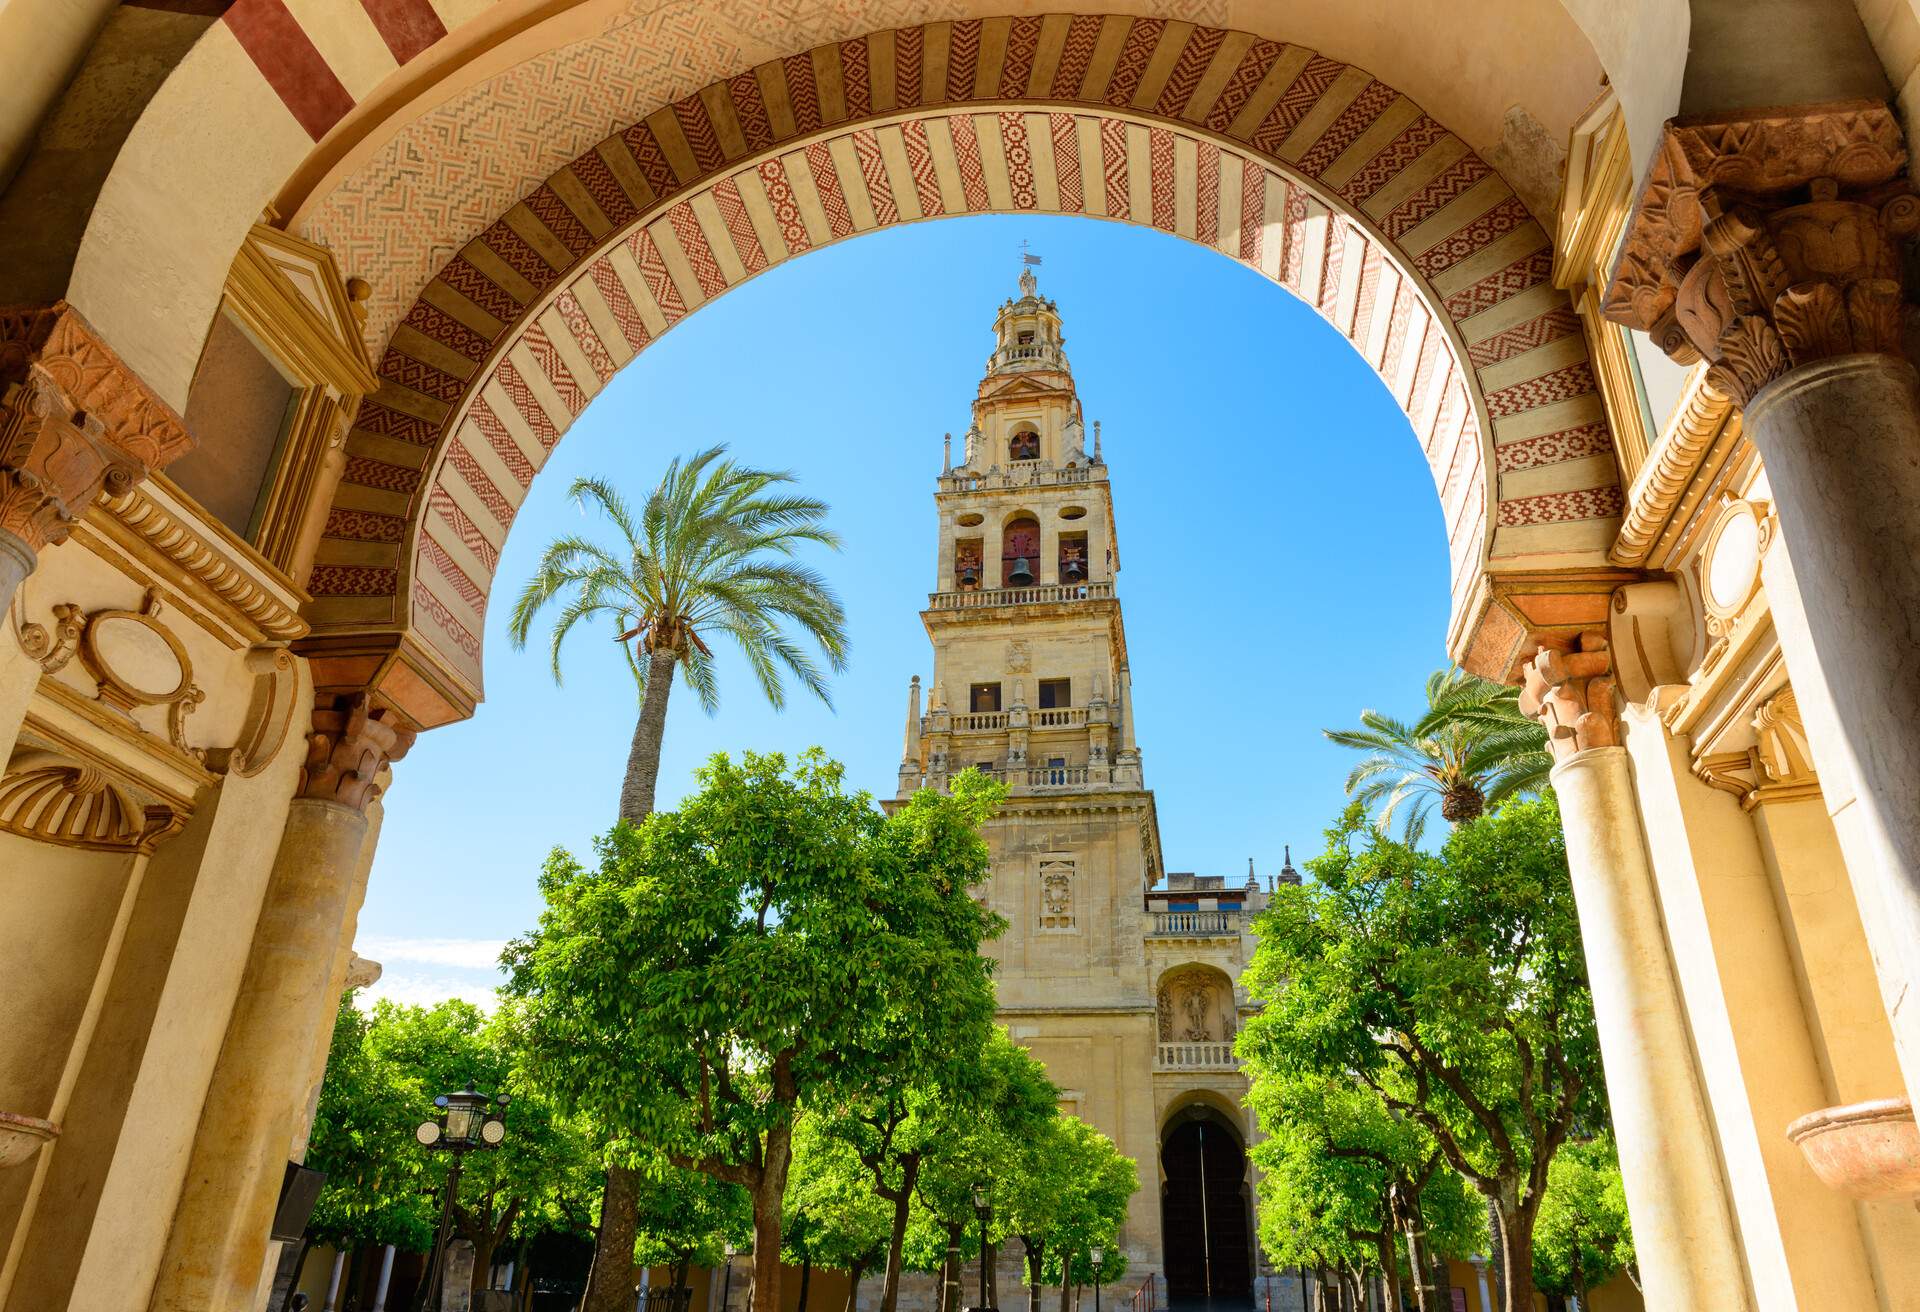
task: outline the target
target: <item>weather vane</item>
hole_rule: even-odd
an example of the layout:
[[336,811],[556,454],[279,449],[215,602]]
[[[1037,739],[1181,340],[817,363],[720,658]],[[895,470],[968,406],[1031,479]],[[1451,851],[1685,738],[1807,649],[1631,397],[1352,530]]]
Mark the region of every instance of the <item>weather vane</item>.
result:
[[1042,265],[1042,257],[1036,254],[1031,253],[1029,249],[1029,242],[1023,239],[1020,244],[1023,267],[1037,267]]

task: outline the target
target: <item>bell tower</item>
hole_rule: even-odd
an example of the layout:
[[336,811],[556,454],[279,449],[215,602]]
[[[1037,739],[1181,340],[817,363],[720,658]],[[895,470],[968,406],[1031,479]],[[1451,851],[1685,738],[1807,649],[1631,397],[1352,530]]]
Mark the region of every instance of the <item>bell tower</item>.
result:
[[[995,316],[993,349],[974,397],[963,447],[955,453],[951,434],[936,487],[937,545],[933,588],[922,616],[935,658],[923,712],[919,679],[911,685],[898,796],[904,799],[920,787],[947,788],[958,773],[974,767],[1005,782],[1008,800],[986,829],[994,861],[986,899],[1010,926],[987,950],[995,959],[1000,1022],[1049,1067],[1067,1109],[1089,1120],[1144,1165],[1157,1153],[1155,998],[1143,941],[1148,890],[1160,879],[1159,831],[1134,734],[1126,638],[1116,583],[1120,561],[1109,481],[1098,424],[1087,425],[1066,353],[1061,314],[1028,270]],[[1137,1267],[1158,1266],[1160,1218],[1150,1190],[1137,1199],[1123,1236]]]

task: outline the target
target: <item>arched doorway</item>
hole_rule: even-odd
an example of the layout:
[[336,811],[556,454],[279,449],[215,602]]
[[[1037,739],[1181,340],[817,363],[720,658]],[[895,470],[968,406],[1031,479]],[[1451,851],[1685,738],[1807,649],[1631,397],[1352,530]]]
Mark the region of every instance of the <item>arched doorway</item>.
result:
[[1173,1302],[1241,1303],[1251,1298],[1252,1232],[1246,1175],[1246,1152],[1238,1129],[1216,1108],[1195,1104],[1174,1119],[1163,1132],[1161,1149],[1163,1250],[1168,1299]]

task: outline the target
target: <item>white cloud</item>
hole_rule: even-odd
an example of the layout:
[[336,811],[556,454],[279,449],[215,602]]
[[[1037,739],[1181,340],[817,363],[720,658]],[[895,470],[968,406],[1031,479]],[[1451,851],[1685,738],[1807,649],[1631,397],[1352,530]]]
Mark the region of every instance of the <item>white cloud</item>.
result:
[[409,962],[492,972],[498,970],[498,958],[508,942],[504,939],[431,938],[413,938],[375,935],[360,938],[353,949],[362,957],[383,963]]
[[466,979],[401,972],[384,972],[380,980],[356,994],[356,1005],[363,1009],[371,1008],[377,1001],[388,1000],[401,1005],[429,1007],[452,998],[462,998],[490,1014],[499,1004],[494,984]]

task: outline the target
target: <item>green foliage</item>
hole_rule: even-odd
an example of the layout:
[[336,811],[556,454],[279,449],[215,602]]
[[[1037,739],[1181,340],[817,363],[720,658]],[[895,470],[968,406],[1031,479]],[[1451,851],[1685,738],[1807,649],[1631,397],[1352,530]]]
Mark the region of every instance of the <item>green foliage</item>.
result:
[[1003,1233],[1022,1239],[1031,1253],[1040,1253],[1042,1278],[1059,1284],[1064,1256],[1072,1253],[1076,1281],[1091,1281],[1086,1255],[1093,1246],[1106,1247],[1100,1282],[1109,1285],[1125,1274],[1125,1254],[1117,1239],[1140,1181],[1134,1160],[1121,1155],[1110,1139],[1079,1117],[1061,1114],[1051,1119],[1025,1142],[1017,1170],[1001,1188],[1000,1221]]
[[409,1251],[424,1251],[431,1243],[437,1216],[424,1179],[427,1163],[412,1131],[428,1110],[417,1083],[403,1068],[374,1054],[367,1041],[373,1020],[355,1007],[351,991],[340,1002],[305,1162],[328,1175],[310,1222],[310,1231],[321,1241],[351,1245],[392,1243]]
[[724,1259],[724,1249],[729,1242],[742,1249],[748,1246],[752,1232],[751,1202],[746,1192],[738,1185],[720,1182],[701,1172],[676,1167],[662,1156],[654,1155],[644,1160],[637,1178],[637,1226],[635,1261],[645,1265],[676,1265],[682,1262],[716,1268]]
[[509,633],[516,650],[523,648],[540,613],[559,600],[548,643],[553,676],[561,681],[560,653],[569,633],[582,622],[609,622],[642,691],[650,662],[639,657],[667,651],[710,715],[717,709],[719,695],[708,637],[724,633],[739,648],[773,707],[785,706],[784,672],[829,703],[825,673],[792,631],[810,637],[836,672],[846,666],[845,610],[822,576],[792,558],[806,543],[838,549],[839,537],[824,527],[825,502],[780,491],[794,475],[739,466],[717,445],[686,460],[675,459],[636,516],[612,485],[601,479],[579,478],[568,493],[583,509],[592,508],[613,525],[621,541],[612,550],[586,537],[566,536],[551,542],[510,613]]
[[330,1175],[311,1225],[321,1238],[364,1243],[392,1243],[419,1252],[431,1246],[448,1158],[420,1147],[412,1131],[433,1113],[433,1097],[470,1084],[485,1093],[509,1093],[508,1133],[500,1148],[470,1154],[466,1160],[457,1220],[462,1228],[503,1240],[509,1232],[580,1231],[587,1227],[590,1201],[599,1184],[590,1130],[560,1114],[519,1066],[510,1028],[459,999],[424,1008],[380,1002],[368,1013],[359,1012],[348,999],[341,1003],[307,1160]]
[[1601,1121],[1599,1056],[1557,806],[1551,797],[1507,805],[1455,830],[1439,855],[1427,854],[1387,839],[1369,826],[1356,803],[1330,833],[1326,853],[1309,864],[1313,882],[1279,890],[1256,927],[1260,942],[1245,978],[1250,994],[1267,1005],[1242,1031],[1237,1051],[1256,1077],[1256,1104],[1280,1097],[1260,1083],[1316,1078],[1360,1083],[1388,1110],[1428,1134],[1448,1164],[1503,1209],[1503,1237],[1523,1255],[1553,1156],[1576,1125]]
[[885,1262],[893,1209],[875,1193],[872,1174],[851,1144],[833,1132],[833,1124],[826,1117],[806,1113],[795,1128],[793,1164],[787,1179],[784,1238],[786,1259],[796,1265],[809,1258],[815,1265],[842,1270],[870,1272]]
[[1376,814],[1380,832],[1390,832],[1396,815],[1402,816],[1402,842],[1419,846],[1433,806],[1438,802],[1446,819],[1455,824],[1478,817],[1485,807],[1513,797],[1545,791],[1552,762],[1542,727],[1519,711],[1517,690],[1452,669],[1435,672],[1426,683],[1427,710],[1411,724],[1371,709],[1362,712],[1360,729],[1323,731],[1330,741],[1368,754],[1346,779],[1347,793]]
[[1570,1144],[1553,1160],[1535,1231],[1534,1270],[1539,1288],[1548,1293],[1584,1295],[1587,1290],[1605,1283],[1623,1269],[1633,1271],[1636,1262],[1623,1184],[1611,1137]]
[[755,1160],[768,1129],[788,1126],[801,1095],[855,1089],[912,1055],[928,1035],[985,1034],[993,1000],[979,944],[997,928],[967,892],[987,874],[987,852],[976,827],[998,800],[990,785],[960,786],[950,798],[924,792],[888,819],[864,795],[843,792],[841,768],[814,751],[790,770],[780,755],[717,756],[700,771],[701,789],[676,812],[657,814],[638,830],[622,824],[598,842],[597,868],[556,851],[541,878],[547,905],[535,932],[507,948],[511,994],[543,1076],[565,1101],[685,1164],[720,1167]]

